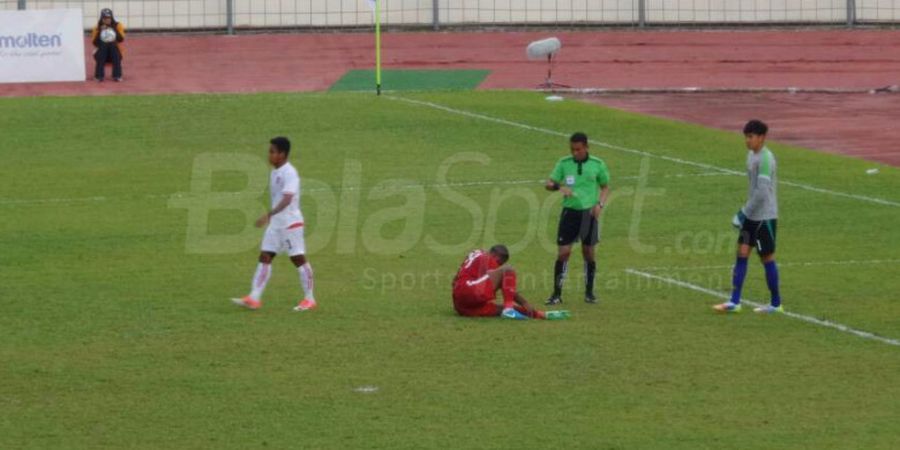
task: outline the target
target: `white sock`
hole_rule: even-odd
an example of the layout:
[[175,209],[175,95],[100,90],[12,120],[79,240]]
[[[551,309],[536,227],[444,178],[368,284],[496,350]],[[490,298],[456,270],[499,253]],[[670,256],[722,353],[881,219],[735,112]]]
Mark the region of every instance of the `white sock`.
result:
[[307,262],[298,268],[301,284],[302,288],[304,292],[304,299],[312,300],[314,301],[313,287],[314,287],[313,275],[313,271],[311,265]]
[[260,300],[271,275],[271,264],[259,263],[252,281],[250,297],[256,300]]

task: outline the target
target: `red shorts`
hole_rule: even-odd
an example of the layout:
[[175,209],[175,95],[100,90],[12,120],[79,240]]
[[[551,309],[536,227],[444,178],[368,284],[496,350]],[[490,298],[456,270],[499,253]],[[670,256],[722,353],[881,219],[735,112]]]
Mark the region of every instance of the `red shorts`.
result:
[[502,311],[502,307],[492,301],[489,301],[477,307],[462,307],[458,305],[455,305],[455,309],[460,316],[469,317],[495,317],[500,315]]
[[493,302],[495,299],[495,291],[492,281],[486,276],[475,280],[462,280],[458,281],[453,290],[453,296],[454,306],[456,310],[460,315],[477,317],[484,316],[495,316],[500,314],[501,308]]

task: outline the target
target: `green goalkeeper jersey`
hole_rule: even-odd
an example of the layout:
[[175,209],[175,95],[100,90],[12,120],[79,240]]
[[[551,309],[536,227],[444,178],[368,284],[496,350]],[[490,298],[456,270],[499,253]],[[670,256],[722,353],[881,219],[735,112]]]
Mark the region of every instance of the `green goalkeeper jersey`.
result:
[[610,176],[606,164],[599,158],[589,155],[584,161],[576,161],[572,155],[559,159],[549,178],[562,186],[572,189],[573,195],[569,197],[565,197],[563,201],[563,207],[578,210],[592,209],[598,202],[598,188],[608,184]]

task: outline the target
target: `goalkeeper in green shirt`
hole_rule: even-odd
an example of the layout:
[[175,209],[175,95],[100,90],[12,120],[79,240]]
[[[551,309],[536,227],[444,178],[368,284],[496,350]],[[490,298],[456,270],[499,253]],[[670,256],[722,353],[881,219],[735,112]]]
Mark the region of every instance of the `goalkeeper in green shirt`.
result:
[[579,240],[582,245],[582,253],[585,263],[585,301],[592,304],[598,302],[593,290],[596,269],[595,247],[599,240],[598,220],[601,215],[609,193],[609,173],[605,163],[600,159],[587,153],[589,148],[587,135],[579,132],[571,136],[570,141],[571,156],[564,157],[558,161],[546,184],[546,190],[559,191],[563,196],[563,208],[560,218],[557,237],[558,255],[554,268],[554,291],[545,304],[554,305],[562,302],[562,286],[567,272],[568,260],[574,243]]

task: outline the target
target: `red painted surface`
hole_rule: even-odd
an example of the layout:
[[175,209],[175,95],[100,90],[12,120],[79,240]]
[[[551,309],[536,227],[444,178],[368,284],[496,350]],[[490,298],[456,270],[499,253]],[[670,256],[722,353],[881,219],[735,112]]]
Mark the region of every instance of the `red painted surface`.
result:
[[[559,36],[564,44],[557,69],[556,80],[578,87],[807,87],[875,87],[900,83],[900,31],[877,30],[873,31],[615,31],[605,32],[547,33],[397,33],[385,35],[385,68],[485,68],[493,71],[481,88],[530,88],[543,81],[544,63],[525,60],[525,46],[531,41],[551,35]],[[128,39],[124,84],[69,83],[18,85],[0,85],[0,95],[100,95],[112,93],[255,92],[264,91],[310,91],[326,89],[349,69],[374,66],[372,35],[367,33],[329,34],[222,35],[133,35]],[[88,57],[88,74],[92,73],[93,61]]]
[[[562,33],[546,32],[388,33],[384,39],[385,68],[472,68],[492,70],[481,89],[531,88],[543,81],[545,64],[525,59],[525,47],[530,41],[556,35],[564,42],[554,80],[577,87],[632,88],[686,87],[731,88],[766,87],[833,88],[871,88],[900,83],[900,30],[824,30],[808,31],[756,30],[752,31],[618,31]],[[0,84],[0,96],[150,94],[166,93],[315,91],[327,89],[349,69],[371,68],[374,64],[372,35],[368,33],[321,34],[225,35],[130,35],[127,43],[124,83]],[[889,118],[898,116],[895,105],[900,95],[878,97],[876,102],[893,103],[882,109],[871,99],[846,101],[841,97],[817,96],[787,110],[800,96],[781,101],[770,98],[758,104],[770,121],[774,118],[787,126],[777,128],[798,136],[830,136],[806,145],[870,157],[870,153],[895,151],[886,139],[868,139],[896,128]],[[685,101],[688,97],[656,95],[601,99],[615,106],[713,125],[733,128],[732,118],[743,120],[747,111],[736,107],[733,94],[727,94],[719,100]],[[88,56],[88,75],[93,71],[93,60]],[[894,157],[882,160],[898,163]],[[896,133],[889,138],[896,143]]]

